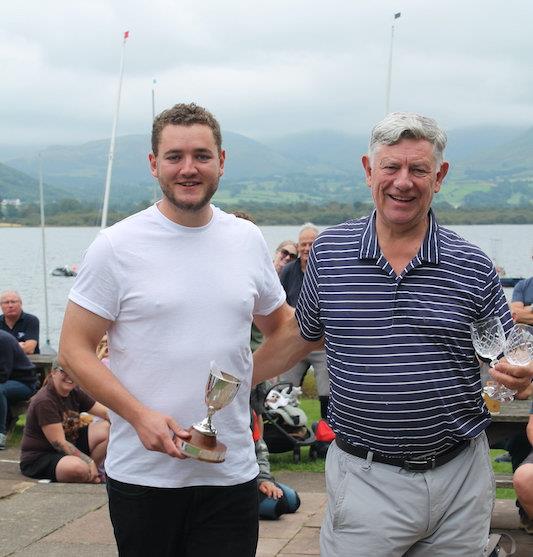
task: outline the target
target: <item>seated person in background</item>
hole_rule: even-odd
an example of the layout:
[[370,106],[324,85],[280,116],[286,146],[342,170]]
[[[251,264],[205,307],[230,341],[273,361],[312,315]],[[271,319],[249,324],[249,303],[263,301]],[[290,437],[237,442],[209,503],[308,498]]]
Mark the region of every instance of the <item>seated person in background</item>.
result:
[[533,325],[533,277],[520,280],[515,286],[513,290],[512,299],[510,306],[513,319],[516,323],[521,323],[531,325]]
[[5,291],[0,294],[0,303],[2,311],[2,316],[0,316],[0,330],[4,330],[14,336],[26,354],[39,354],[39,321],[37,317],[28,313],[22,312],[22,301],[20,295],[15,291]]
[[6,448],[6,435],[12,419],[9,404],[29,399],[34,393],[38,387],[38,383],[35,372],[35,366],[31,363],[19,344],[9,333],[0,330],[0,450]]
[[[45,479],[60,482],[101,483],[98,467],[105,458],[109,432],[109,419],[106,407],[97,402],[75,385],[68,375],[55,361],[51,373],[38,393],[32,398],[28,411],[22,440],[20,469],[23,474],[32,478]],[[83,416],[79,416],[83,411],[103,419],[97,422],[89,421]]]
[[259,517],[263,519],[278,519],[282,514],[293,513],[299,508],[300,504],[299,496],[295,490],[284,484],[276,482],[270,471],[269,454],[267,446],[262,436],[263,432],[262,421],[262,417],[252,410],[253,422],[253,427],[252,431],[255,447],[257,461],[260,471],[257,479],[259,494]]
[[533,403],[529,414],[530,415],[527,427],[527,434],[530,444],[530,453],[514,473],[513,482],[517,497],[520,504],[520,520],[521,526],[528,534],[533,534]]
[[281,242],[276,249],[273,261],[276,272],[280,275],[283,270],[288,263],[297,259],[298,253],[297,247],[296,243],[290,240],[286,240]]

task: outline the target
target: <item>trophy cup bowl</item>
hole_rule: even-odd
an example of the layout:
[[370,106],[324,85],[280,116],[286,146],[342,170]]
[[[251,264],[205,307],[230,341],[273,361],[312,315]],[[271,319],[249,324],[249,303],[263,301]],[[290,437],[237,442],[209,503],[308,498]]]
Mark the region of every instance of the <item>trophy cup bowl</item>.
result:
[[212,364],[205,390],[205,401],[207,408],[207,417],[202,421],[191,426],[188,430],[191,434],[191,439],[187,441],[182,441],[181,452],[190,457],[204,462],[217,463],[225,461],[226,446],[216,439],[217,432],[212,423],[212,417],[214,413],[228,405],[234,398],[242,381],[228,373],[219,370]]

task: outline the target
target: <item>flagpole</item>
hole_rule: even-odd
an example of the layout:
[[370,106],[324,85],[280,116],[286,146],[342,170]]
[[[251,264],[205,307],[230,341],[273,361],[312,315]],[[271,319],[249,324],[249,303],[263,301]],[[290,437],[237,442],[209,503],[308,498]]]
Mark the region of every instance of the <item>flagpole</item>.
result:
[[396,19],[400,18],[402,12],[394,13],[391,29],[391,34],[389,55],[388,70],[386,92],[386,99],[385,114],[387,115],[390,110],[390,101],[391,83],[392,71],[393,49],[395,24]]
[[[151,90],[152,96],[152,123],[155,119],[155,87],[157,82],[155,78],[154,78],[152,82],[152,92]],[[153,202],[154,204],[157,200],[158,194],[158,183],[154,178],[153,187]]]
[[39,189],[40,211],[41,237],[42,255],[43,277],[44,294],[46,338],[45,346],[41,348],[41,352],[48,354],[55,354],[55,350],[51,346],[49,330],[49,310],[47,284],[46,246],[45,229],[44,197],[43,188],[43,179],[42,154],[39,152]]
[[120,102],[123,77],[125,45],[129,35],[129,31],[124,32],[122,47],[120,67],[119,78],[119,83],[117,95],[116,105],[113,122],[110,146],[108,157],[108,164],[107,169],[102,213],[101,228],[102,229],[106,228],[107,224],[108,210],[111,180],[113,162],[117,127]]

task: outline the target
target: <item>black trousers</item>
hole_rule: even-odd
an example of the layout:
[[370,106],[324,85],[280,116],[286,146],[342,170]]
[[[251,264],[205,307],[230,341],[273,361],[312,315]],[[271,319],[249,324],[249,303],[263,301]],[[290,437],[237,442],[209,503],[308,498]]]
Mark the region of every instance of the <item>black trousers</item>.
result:
[[219,557],[255,557],[258,535],[258,493],[256,480],[234,486],[202,486],[183,488],[158,488],[122,483],[108,477],[107,482],[110,514],[120,557],[206,557],[215,555]]

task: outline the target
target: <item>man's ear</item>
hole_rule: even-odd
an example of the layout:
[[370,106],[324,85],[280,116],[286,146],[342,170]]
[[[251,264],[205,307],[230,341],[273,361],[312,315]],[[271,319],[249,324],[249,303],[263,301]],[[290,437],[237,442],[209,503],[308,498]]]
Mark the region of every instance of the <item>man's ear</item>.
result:
[[148,156],[150,166],[150,170],[153,177],[157,178],[157,160],[155,155],[151,152]]
[[362,158],[362,164],[365,170],[366,182],[369,187],[371,187],[371,180],[372,170],[370,162],[368,155],[364,155]]
[[445,160],[441,165],[439,171],[437,172],[434,190],[435,193],[439,192],[445,177],[446,176],[449,169],[449,163]]
[[222,176],[224,173],[224,169],[225,159],[226,155],[225,150],[221,150],[219,156],[219,163],[220,167],[219,176]]

